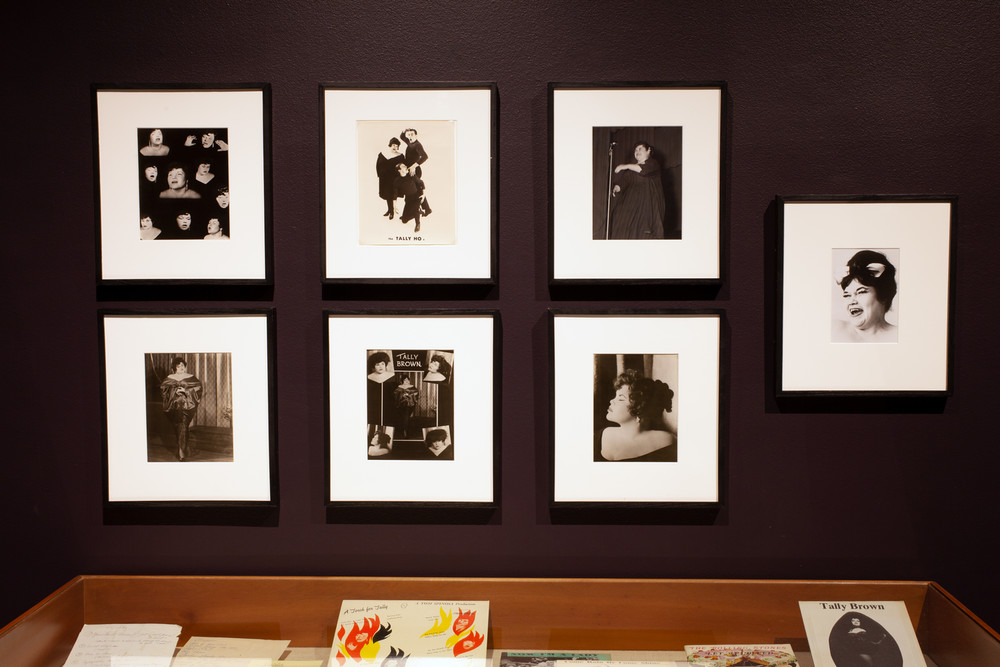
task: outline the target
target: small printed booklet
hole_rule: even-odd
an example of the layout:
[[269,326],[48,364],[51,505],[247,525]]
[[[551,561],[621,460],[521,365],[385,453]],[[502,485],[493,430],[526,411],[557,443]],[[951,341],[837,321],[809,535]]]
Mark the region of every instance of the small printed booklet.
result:
[[457,666],[456,658],[463,658],[461,665],[485,665],[487,653],[486,641],[489,622],[489,603],[485,601],[456,602],[385,600],[343,600],[330,654],[329,667],[349,667],[368,664],[382,667],[418,667]]
[[713,645],[684,645],[688,662],[709,667],[744,667],[748,666],[759,667],[795,667],[799,664],[790,644],[717,644]]
[[[689,667],[688,663],[684,662],[653,660],[610,660],[612,661],[602,662],[600,667]],[[558,660],[554,663],[554,667],[579,667],[579,662],[573,664],[568,661]]]
[[904,603],[900,601],[799,601],[800,608],[815,667],[845,667],[853,665],[863,665],[873,667],[927,667]]
[[[513,651],[501,651],[499,659],[499,667],[554,667],[557,661],[567,661],[606,662],[611,660],[611,653],[581,652]],[[600,667],[607,667],[605,664]]]

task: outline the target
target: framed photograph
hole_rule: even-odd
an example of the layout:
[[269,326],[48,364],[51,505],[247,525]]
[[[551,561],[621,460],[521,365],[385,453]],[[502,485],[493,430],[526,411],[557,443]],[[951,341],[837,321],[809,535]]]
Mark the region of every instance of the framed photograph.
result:
[[105,470],[105,509],[167,506],[195,508],[224,504],[263,508],[277,506],[277,480],[273,398],[273,310],[258,311],[150,313],[103,310],[100,321]]
[[552,502],[554,508],[634,508],[640,505],[712,508],[720,504],[720,362],[723,316],[721,312],[643,311],[621,314],[550,311],[552,371]]
[[324,282],[369,282],[494,283],[496,272],[496,167],[497,89],[494,83],[428,83],[338,84],[320,85],[324,177],[325,259]]
[[328,370],[328,426],[327,508],[438,508],[463,506],[491,511],[496,506],[499,489],[499,314],[491,311],[450,311],[413,311],[378,313],[326,313],[326,329]]
[[824,395],[949,395],[951,388],[950,322],[952,317],[953,232],[956,200],[954,196],[779,196],[776,203],[779,245],[776,390],[779,396]]
[[700,283],[721,282],[720,235],[723,177],[725,83],[679,83],[549,84],[550,138],[550,283],[554,285],[590,284],[608,281]]
[[270,85],[197,87],[93,85],[92,90],[95,153],[98,280],[100,284],[155,283],[212,283],[271,284],[272,269],[270,198]]

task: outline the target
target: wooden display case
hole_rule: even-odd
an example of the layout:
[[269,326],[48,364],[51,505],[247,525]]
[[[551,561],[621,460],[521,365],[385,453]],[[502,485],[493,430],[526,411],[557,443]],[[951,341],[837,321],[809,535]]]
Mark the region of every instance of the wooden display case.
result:
[[61,587],[0,631],[0,664],[23,667],[63,665],[83,624],[118,623],[168,623],[182,625],[181,645],[191,636],[223,636],[289,640],[292,647],[330,647],[340,606],[343,599],[437,599],[490,601],[489,649],[587,651],[681,651],[684,644],[733,643],[791,643],[797,654],[809,652],[797,601],[804,600],[904,600],[928,663],[941,667],[1000,665],[1000,636],[934,582],[848,581],[432,578],[119,576],[79,576]]

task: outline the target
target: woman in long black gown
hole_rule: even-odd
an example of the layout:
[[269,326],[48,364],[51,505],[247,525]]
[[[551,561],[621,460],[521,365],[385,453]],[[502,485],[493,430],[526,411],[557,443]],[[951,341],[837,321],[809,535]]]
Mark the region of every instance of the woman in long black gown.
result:
[[665,197],[661,181],[661,166],[652,156],[652,148],[647,142],[638,142],[633,149],[636,162],[623,163],[616,166],[612,196],[610,239],[664,239],[664,230],[663,223],[666,206]]
[[397,175],[396,165],[404,162],[404,155],[400,150],[401,142],[393,136],[389,141],[387,147],[380,152],[376,159],[376,172],[379,183],[379,197],[386,201],[387,209],[383,215],[393,219],[394,215],[394,209],[393,205],[395,196],[394,187],[394,181]]

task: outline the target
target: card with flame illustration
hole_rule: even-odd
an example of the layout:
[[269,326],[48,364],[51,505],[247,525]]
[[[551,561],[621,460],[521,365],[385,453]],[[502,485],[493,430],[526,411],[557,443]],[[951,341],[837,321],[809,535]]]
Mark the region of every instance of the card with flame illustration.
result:
[[376,667],[484,667],[486,660],[486,642],[489,620],[489,603],[485,601],[468,601],[344,600],[334,634],[329,663],[330,667],[348,667],[372,665]]

